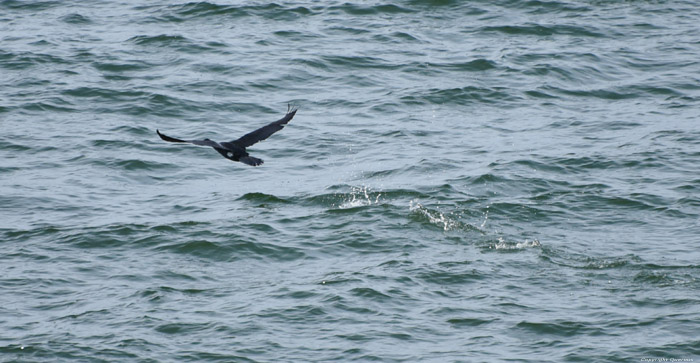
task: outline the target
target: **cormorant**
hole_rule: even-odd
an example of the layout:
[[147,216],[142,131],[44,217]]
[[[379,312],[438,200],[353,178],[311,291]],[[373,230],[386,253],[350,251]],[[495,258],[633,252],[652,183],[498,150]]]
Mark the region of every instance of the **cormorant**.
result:
[[224,157],[233,161],[238,161],[253,166],[257,166],[263,164],[263,160],[249,155],[245,148],[253,145],[258,142],[266,139],[274,133],[282,129],[295,115],[297,108],[292,109],[288,105],[288,110],[285,116],[279,120],[271,123],[245,135],[238,139],[230,142],[224,142],[218,143],[207,138],[202,140],[183,140],[167,136],[156,130],[161,139],[168,142],[189,143],[196,145],[212,147]]

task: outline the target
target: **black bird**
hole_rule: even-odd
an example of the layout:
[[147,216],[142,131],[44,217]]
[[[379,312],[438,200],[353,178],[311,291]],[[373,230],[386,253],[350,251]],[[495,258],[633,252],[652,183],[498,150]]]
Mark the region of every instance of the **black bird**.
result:
[[274,133],[282,129],[294,116],[297,111],[297,108],[291,109],[288,105],[288,110],[285,116],[279,120],[271,123],[245,135],[238,139],[230,142],[224,142],[218,143],[207,138],[202,140],[181,140],[161,134],[157,129],[157,133],[162,140],[170,142],[185,143],[189,143],[202,146],[208,146],[212,147],[223,156],[229,160],[242,162],[252,166],[257,166],[263,164],[263,160],[249,155],[245,148],[253,145],[258,142],[266,139]]

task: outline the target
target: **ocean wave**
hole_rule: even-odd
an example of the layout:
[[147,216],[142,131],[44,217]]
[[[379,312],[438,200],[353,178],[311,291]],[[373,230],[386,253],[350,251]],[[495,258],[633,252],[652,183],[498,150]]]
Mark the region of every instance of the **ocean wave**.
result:
[[470,86],[458,88],[450,88],[442,89],[434,88],[422,91],[418,91],[401,97],[400,99],[404,105],[422,105],[429,104],[445,106],[450,105],[492,104],[498,104],[504,107],[509,104],[517,103],[523,100],[522,96],[512,92],[508,89],[504,87],[491,87],[493,88]]
[[90,18],[84,15],[77,13],[73,13],[64,16],[60,19],[64,22],[69,24],[82,25],[92,24],[93,22]]
[[497,32],[516,36],[523,35],[546,36],[561,35],[578,36],[596,38],[600,38],[605,37],[604,33],[598,31],[586,26],[568,25],[560,24],[554,25],[532,24],[528,24],[524,25],[514,25],[492,26],[485,26],[480,29],[481,32]]
[[253,16],[257,16],[269,19],[282,20],[292,20],[302,16],[313,15],[313,11],[309,8],[304,6],[288,7],[274,3],[264,3],[252,5],[223,5],[204,1],[202,2],[191,2],[179,5],[157,6],[152,5],[140,6],[137,9],[149,11],[150,15],[143,20],[146,22],[168,22],[179,23],[183,22],[205,20],[213,18],[233,19]]
[[412,13],[414,11],[410,9],[393,4],[385,4],[365,6],[351,3],[346,3],[341,5],[335,5],[328,7],[327,11],[342,11],[351,15],[367,15],[390,14]]
[[9,10],[36,11],[43,11],[58,7],[62,5],[62,2],[58,1],[36,1],[28,3],[28,2],[12,0],[5,0],[0,3],[0,8],[5,8]]
[[64,65],[71,64],[70,60],[63,57],[51,54],[38,52],[22,51],[9,52],[7,51],[0,51],[0,67],[9,70],[23,70],[37,67],[55,65]]

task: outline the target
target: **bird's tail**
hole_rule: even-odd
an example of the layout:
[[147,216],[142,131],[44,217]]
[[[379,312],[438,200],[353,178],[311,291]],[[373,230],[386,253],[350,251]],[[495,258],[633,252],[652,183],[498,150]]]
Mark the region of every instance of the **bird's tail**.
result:
[[254,166],[258,166],[262,164],[263,164],[263,160],[261,159],[250,156],[244,156],[239,159],[239,161],[244,163],[248,165]]

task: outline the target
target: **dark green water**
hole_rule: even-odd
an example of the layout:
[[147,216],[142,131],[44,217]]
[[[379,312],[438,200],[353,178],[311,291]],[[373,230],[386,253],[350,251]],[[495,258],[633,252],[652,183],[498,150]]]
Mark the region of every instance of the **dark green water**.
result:
[[[698,361],[700,354],[700,7],[695,1],[491,1],[408,0],[388,2],[150,2],[0,1],[0,361],[476,361]],[[301,108],[287,128],[249,150],[266,163],[256,168],[226,160],[210,149],[165,143],[155,135],[155,128],[175,137],[231,140],[284,115],[288,102]]]

